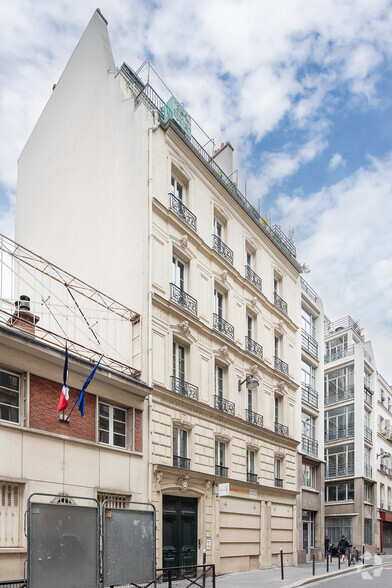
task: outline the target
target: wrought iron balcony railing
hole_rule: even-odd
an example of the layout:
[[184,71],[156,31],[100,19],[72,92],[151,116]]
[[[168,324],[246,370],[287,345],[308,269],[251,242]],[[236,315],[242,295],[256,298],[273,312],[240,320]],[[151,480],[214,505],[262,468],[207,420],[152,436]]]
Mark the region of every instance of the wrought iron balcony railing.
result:
[[350,463],[346,464],[341,464],[333,466],[326,467],[325,472],[325,478],[333,478],[337,477],[350,476],[354,475],[354,463]]
[[220,477],[224,477],[227,478],[228,476],[228,467],[223,466],[221,465],[217,465],[216,463],[215,468],[215,475]]
[[302,435],[302,451],[307,454],[311,456],[316,457],[318,456],[318,441],[312,438],[305,435]]
[[345,348],[343,347],[337,349],[331,353],[330,354],[326,354],[324,358],[324,363],[329,363],[348,356],[354,354],[354,344],[353,344]]
[[196,232],[197,230],[197,218],[174,194],[170,193],[170,209],[189,226]]
[[275,433],[289,437],[289,428],[286,426],[277,422],[275,422],[274,425]]
[[344,389],[338,389],[333,391],[329,390],[325,395],[325,405],[328,405],[350,399],[354,398],[354,386],[349,387]]
[[173,455],[173,466],[175,467],[189,470],[190,468],[190,460],[191,459],[180,456]]
[[245,339],[245,346],[246,350],[253,354],[261,359],[263,359],[263,349],[261,345],[256,342],[252,339],[246,336]]
[[213,234],[213,249],[219,253],[226,261],[232,265],[233,265],[233,252],[217,235]]
[[234,340],[234,327],[224,319],[220,317],[219,318],[219,314],[213,313],[213,328],[231,339]]
[[313,407],[318,408],[318,393],[312,388],[308,385],[303,383],[301,383],[301,391],[302,399]]
[[287,315],[288,313],[288,307],[287,302],[285,302],[274,290],[274,304],[283,312]]
[[275,476],[275,486],[278,487],[282,488],[283,486],[283,479],[281,478],[276,478]]
[[303,329],[302,328],[301,337],[301,343],[302,347],[312,355],[317,358],[318,356],[318,345],[317,341],[313,338]]
[[350,425],[345,427],[343,426],[336,429],[325,431],[324,438],[325,442],[335,441],[335,440],[348,438],[350,437],[354,437],[354,425]]
[[174,284],[170,282],[170,298],[171,300],[196,316],[198,312],[198,304],[196,299],[191,296]]
[[175,376],[171,376],[172,380],[172,391],[182,396],[185,396],[194,400],[198,401],[198,387],[187,382],[182,379]]
[[257,483],[257,474],[253,472],[247,472],[247,481],[253,483]]
[[263,427],[263,416],[256,413],[247,409],[245,410],[246,420],[246,421],[250,423],[258,426]]
[[373,393],[369,387],[365,385],[364,388],[364,400],[370,405],[372,405]]
[[364,425],[364,436],[365,440],[371,442],[372,444],[372,429],[366,425]]
[[361,332],[362,330],[356,322],[349,315],[343,318],[333,322],[333,323],[326,324],[325,329],[325,337],[329,337],[333,334],[338,333],[349,328],[353,330],[363,339]]
[[289,374],[289,367],[287,363],[282,360],[278,357],[274,356],[274,365],[275,369],[288,376]]
[[366,477],[371,478],[372,476],[372,467],[370,465],[366,464],[364,466],[364,473]]
[[318,296],[317,294],[305,280],[302,277],[300,278],[301,282],[301,286],[304,291],[315,301],[317,301]]
[[262,281],[260,277],[253,271],[249,265],[245,265],[245,278],[251,283],[261,292],[262,290]]
[[216,395],[214,395],[214,408],[222,412],[235,416],[235,403],[232,402],[225,399],[220,396]]

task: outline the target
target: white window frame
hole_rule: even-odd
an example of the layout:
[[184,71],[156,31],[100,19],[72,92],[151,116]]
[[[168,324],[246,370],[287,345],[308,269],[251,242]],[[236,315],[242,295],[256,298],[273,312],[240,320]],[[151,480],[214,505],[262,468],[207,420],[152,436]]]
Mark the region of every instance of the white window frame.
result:
[[283,479],[282,472],[282,459],[280,458],[275,458],[274,465],[274,469],[275,479]]
[[256,473],[255,468],[256,460],[256,456],[255,451],[251,450],[252,449],[247,449],[247,473],[254,474]]
[[303,462],[302,467],[302,486],[306,488],[316,489],[316,467],[309,464],[304,464]]
[[[348,482],[343,482],[325,485],[325,501],[330,503],[343,502],[354,502],[355,490],[354,484],[353,480]],[[344,490],[344,497],[339,499],[339,491]],[[330,500],[333,495],[335,499]]]
[[225,301],[226,297],[224,292],[223,292],[216,287],[214,289],[214,313],[221,319],[225,319],[225,305],[226,307]]
[[364,502],[372,503],[372,485],[370,484],[365,483],[364,486]]
[[254,340],[255,338],[255,317],[249,313],[247,311],[246,318],[246,329],[247,335],[249,339]]
[[16,548],[21,547],[21,535],[20,531],[21,527],[21,491],[22,487],[21,485],[0,480],[0,522],[4,521],[0,526],[0,548]]
[[301,381],[305,386],[309,387],[314,390],[316,386],[315,381],[316,381],[315,376],[315,368],[310,364],[304,360],[302,358],[301,363]]
[[187,292],[188,270],[188,263],[173,253],[172,258],[172,281],[174,285],[182,291]]
[[254,256],[253,252],[248,249],[246,249],[245,254],[246,265],[251,269],[253,270],[254,262]]
[[171,174],[171,192],[178,200],[184,204],[185,204],[186,200],[186,188],[183,182],[178,179],[174,174]]
[[218,439],[216,440],[215,441],[215,465],[217,466],[224,467],[228,467],[226,466],[227,458],[227,446],[225,442]]
[[213,231],[215,236],[219,238],[222,242],[224,239],[224,224],[220,219],[215,216],[214,215],[213,227]]
[[[110,446],[122,449],[127,449],[129,445],[128,420],[128,409],[120,406],[111,404],[111,403],[101,400],[99,400],[98,405],[98,423],[99,443],[108,446]],[[120,445],[115,443],[115,435],[120,434],[114,432],[114,411],[116,410],[120,411],[125,414],[124,427],[124,435],[120,436],[124,438],[124,445]],[[109,422],[109,430],[101,429],[101,419],[108,420]],[[101,405],[109,408],[109,416],[107,417],[101,415]],[[104,433],[108,433],[109,438],[108,442],[101,440],[101,431]],[[124,421],[116,421],[121,423]]]
[[275,395],[274,400],[274,422],[277,423],[281,423],[282,409],[282,400],[280,396]]
[[172,353],[172,367],[173,371],[172,375],[177,378],[182,382],[186,382],[187,364],[187,352],[186,347],[177,341],[173,340]]
[[173,456],[185,458],[188,459],[188,431],[179,427],[175,425],[173,428]]
[[215,364],[214,377],[214,391],[216,396],[222,399],[225,398],[225,387],[226,369],[219,364]]
[[308,311],[303,307],[301,309],[301,326],[304,331],[314,339],[315,339],[315,317]]
[[[16,424],[20,425],[21,421],[21,379],[20,375],[7,370],[0,370],[0,383],[3,379],[3,375],[7,378],[14,379],[14,377],[17,381],[17,389],[14,388],[7,385],[0,385],[0,390],[4,390],[4,392],[10,394],[11,396],[15,395],[17,398],[17,405],[14,405],[6,403],[0,403],[0,422],[4,422]],[[10,415],[15,409],[17,412],[17,420],[13,420],[10,418],[5,418],[7,411]]]
[[316,437],[315,431],[316,429],[316,421],[315,417],[305,412],[302,412],[301,416],[302,430],[302,435],[304,435],[314,440]]

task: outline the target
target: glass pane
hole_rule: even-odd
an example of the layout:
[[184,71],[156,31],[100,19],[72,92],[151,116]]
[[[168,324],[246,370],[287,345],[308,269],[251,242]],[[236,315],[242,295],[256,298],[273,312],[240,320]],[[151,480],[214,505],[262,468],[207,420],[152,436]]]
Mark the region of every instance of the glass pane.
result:
[[16,392],[3,389],[5,388],[0,388],[0,403],[2,404],[6,404],[6,405],[18,407],[19,405],[19,392]]
[[120,421],[125,423],[126,419],[126,412],[125,410],[114,407],[113,410],[113,417],[116,421]]
[[115,446],[125,448],[125,436],[116,434],[114,434],[114,440],[113,442]]
[[99,441],[102,443],[109,444],[109,432],[107,431],[100,430],[99,433]]
[[99,414],[104,417],[109,418],[109,406],[105,404],[101,403],[99,405]]
[[11,390],[18,391],[19,389],[19,377],[15,375],[0,371],[0,386],[7,388]]
[[105,417],[100,417],[99,420],[99,428],[106,431],[109,431],[109,419],[103,418]]
[[117,421],[114,421],[113,424],[113,429],[114,433],[119,433],[117,434],[125,435],[126,428],[125,423]]

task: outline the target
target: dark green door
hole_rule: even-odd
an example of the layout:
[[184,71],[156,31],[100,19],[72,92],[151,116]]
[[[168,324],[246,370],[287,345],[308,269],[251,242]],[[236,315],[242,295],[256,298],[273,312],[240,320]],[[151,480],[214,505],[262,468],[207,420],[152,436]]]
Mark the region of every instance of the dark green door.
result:
[[163,567],[193,566],[197,564],[197,499],[163,495]]

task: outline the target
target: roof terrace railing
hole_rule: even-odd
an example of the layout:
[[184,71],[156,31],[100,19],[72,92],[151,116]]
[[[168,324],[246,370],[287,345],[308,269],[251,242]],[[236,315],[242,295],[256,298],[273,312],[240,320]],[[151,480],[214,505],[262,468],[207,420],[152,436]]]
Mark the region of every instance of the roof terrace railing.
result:
[[361,328],[356,321],[353,320],[351,316],[347,316],[328,324],[325,327],[325,336],[328,337],[346,329],[350,328],[354,330],[355,333],[363,339],[363,337],[361,333],[362,329]]

